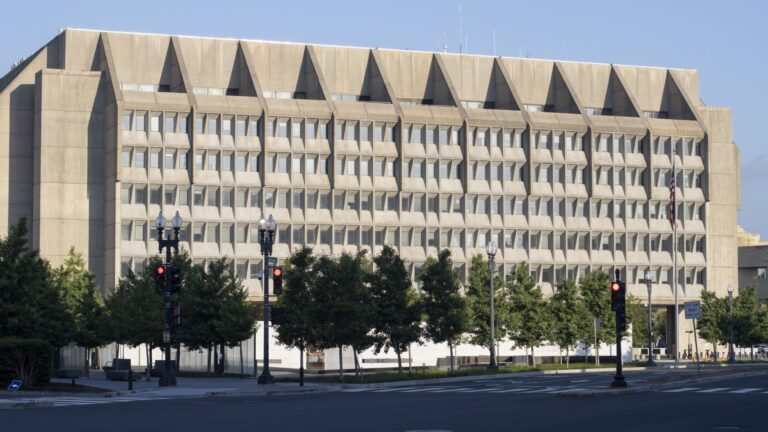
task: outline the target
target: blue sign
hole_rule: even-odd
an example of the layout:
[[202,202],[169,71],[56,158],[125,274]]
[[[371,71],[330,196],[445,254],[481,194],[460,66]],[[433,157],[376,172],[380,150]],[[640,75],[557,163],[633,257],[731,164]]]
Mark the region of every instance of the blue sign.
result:
[[22,386],[23,382],[20,380],[13,380],[8,387],[7,390],[12,391],[18,391]]

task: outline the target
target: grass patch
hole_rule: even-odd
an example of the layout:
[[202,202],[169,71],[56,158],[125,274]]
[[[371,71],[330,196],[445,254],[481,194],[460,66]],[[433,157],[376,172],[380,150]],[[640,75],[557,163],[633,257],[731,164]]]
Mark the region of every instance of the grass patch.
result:
[[[338,374],[334,374],[330,371],[326,374],[305,376],[305,382],[322,383],[348,383],[352,384],[367,383],[381,383],[403,381],[409,381],[440,378],[478,376],[540,371],[563,370],[567,369],[565,364],[542,364],[535,367],[527,366],[504,366],[492,371],[482,366],[458,369],[452,372],[440,369],[414,368],[410,375],[405,368],[403,373],[399,375],[396,371],[376,372],[364,373],[359,379],[353,375],[345,375],[340,379]],[[571,363],[569,369],[589,369],[598,368],[595,364],[579,363]],[[298,382],[298,377],[277,377],[276,382]],[[599,368],[614,368],[614,363],[608,364],[602,363]]]

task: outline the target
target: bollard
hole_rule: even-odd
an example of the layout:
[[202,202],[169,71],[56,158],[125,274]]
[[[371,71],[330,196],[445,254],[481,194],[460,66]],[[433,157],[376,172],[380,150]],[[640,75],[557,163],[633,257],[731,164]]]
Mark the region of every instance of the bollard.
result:
[[131,391],[133,390],[133,373],[132,369],[129,369],[128,374],[128,390]]

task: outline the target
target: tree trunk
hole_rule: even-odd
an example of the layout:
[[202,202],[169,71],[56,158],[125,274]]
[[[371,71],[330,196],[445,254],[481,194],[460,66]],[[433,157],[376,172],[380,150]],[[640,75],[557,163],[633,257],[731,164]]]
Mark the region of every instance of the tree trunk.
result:
[[224,375],[226,367],[226,356],[225,345],[221,343],[220,348],[220,375]]
[[299,379],[299,384],[300,386],[304,386],[304,346],[300,347],[300,360]]
[[176,346],[176,362],[175,373],[178,374],[180,369],[180,356],[181,348],[181,344],[179,341]]
[[85,347],[85,350],[84,375],[87,378],[89,378],[90,362],[89,363],[90,352],[90,348]]
[[453,344],[451,340],[448,341],[449,349],[449,358],[450,368],[450,372],[453,373],[454,369],[454,359],[453,348]]
[[343,365],[342,350],[342,346],[340,345],[338,346],[339,352],[339,378],[342,383],[343,381]]
[[569,366],[569,347],[566,347],[566,367],[568,370]]
[[153,367],[153,346],[149,343],[148,350],[148,366],[147,381],[151,380],[150,379],[150,374]]
[[401,353],[400,351],[396,351],[398,362],[398,374],[401,375],[402,375],[402,364]]
[[409,344],[408,349],[408,367],[409,375],[413,374],[412,373],[412,365],[411,348],[411,344]]
[[353,347],[353,355],[355,371],[355,377],[359,380],[361,380],[362,376],[360,369],[360,367],[356,348]]
[[754,347],[752,346],[750,346],[750,360],[754,360]]
[[531,359],[532,365],[535,369],[536,366],[535,357],[534,347],[532,346],[531,346]]
[[150,374],[151,363],[150,358],[151,348],[151,344],[147,343],[146,342],[145,347],[146,367],[145,372],[146,370],[146,376],[145,378],[147,382],[149,382]]
[[242,342],[240,342],[239,345],[240,365],[240,372],[241,378],[244,377],[244,363],[242,346]]
[[210,344],[207,348],[207,373],[210,374],[211,372],[211,348]]

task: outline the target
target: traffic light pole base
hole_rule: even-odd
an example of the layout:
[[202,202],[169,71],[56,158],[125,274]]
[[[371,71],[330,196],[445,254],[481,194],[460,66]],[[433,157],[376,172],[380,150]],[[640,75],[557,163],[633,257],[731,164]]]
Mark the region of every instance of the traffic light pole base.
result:
[[172,387],[177,385],[176,378],[174,377],[161,377],[159,380],[159,386],[162,387]]
[[273,384],[275,383],[274,378],[271,374],[263,374],[258,376],[257,380],[257,384],[264,385],[269,384]]
[[614,376],[614,380],[612,381],[611,386],[613,388],[626,388],[628,385],[623,375],[622,374],[618,374]]

